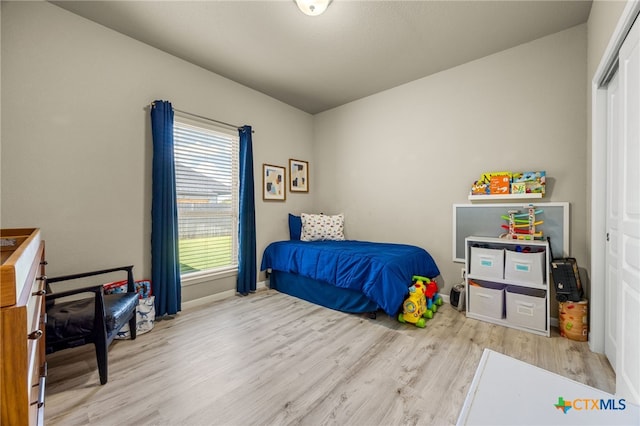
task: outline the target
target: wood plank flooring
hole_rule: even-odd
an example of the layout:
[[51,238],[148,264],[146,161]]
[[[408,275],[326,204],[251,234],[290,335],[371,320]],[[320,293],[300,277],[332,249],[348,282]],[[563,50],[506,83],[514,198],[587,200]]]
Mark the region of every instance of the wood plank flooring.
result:
[[589,352],[587,343],[560,338],[556,329],[549,338],[469,319],[445,303],[423,329],[401,323],[381,312],[374,321],[365,316],[339,313],[268,289],[246,297],[236,297],[183,311],[175,319],[159,321],[152,332],[140,336],[134,341],[115,341],[109,350],[109,382],[100,387],[93,345],[48,355],[49,373],[46,388],[45,420],[47,425],[347,425],[440,425],[455,424],[482,353],[485,347],[611,393],[615,390],[615,376],[605,356]]

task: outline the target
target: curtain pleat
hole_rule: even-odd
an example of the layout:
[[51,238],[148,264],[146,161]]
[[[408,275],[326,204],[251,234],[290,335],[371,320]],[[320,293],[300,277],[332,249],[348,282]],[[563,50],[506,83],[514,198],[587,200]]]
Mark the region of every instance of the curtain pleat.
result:
[[237,286],[238,293],[245,295],[256,290],[256,239],[255,216],[254,177],[252,145],[252,131],[251,126],[243,126],[239,131],[240,147],[239,158],[240,162],[239,167],[240,176],[239,205],[239,259]]
[[152,104],[151,115],[153,146],[152,184],[152,233],[151,238],[152,248],[152,265],[151,269],[152,289],[155,299],[156,316],[160,317],[175,314],[181,310],[181,286],[178,247],[178,227],[175,176],[173,137],[173,109],[170,102],[157,100]]

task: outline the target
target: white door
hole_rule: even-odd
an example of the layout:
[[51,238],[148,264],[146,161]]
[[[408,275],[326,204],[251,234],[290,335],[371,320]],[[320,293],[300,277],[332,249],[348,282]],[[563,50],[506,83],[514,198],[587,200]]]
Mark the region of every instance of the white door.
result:
[[637,21],[631,29],[619,52],[619,80],[620,116],[621,122],[619,137],[620,141],[619,154],[620,191],[619,204],[619,237],[616,243],[618,247],[619,307],[616,359],[616,394],[636,404],[640,404],[640,214],[640,25]]
[[607,86],[607,141],[606,220],[607,238],[605,268],[605,354],[614,370],[616,369],[616,336],[618,324],[617,317],[619,313],[618,306],[619,299],[617,242],[619,234],[618,224],[619,220],[619,189],[620,185],[619,162],[619,148],[620,142],[619,137],[620,121],[619,117],[618,74],[616,73]]

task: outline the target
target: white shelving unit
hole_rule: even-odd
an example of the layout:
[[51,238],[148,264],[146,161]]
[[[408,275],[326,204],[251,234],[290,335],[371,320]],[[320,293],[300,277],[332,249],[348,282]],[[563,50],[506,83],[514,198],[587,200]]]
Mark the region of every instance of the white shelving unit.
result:
[[[466,316],[472,318],[545,336],[550,336],[550,280],[549,275],[550,253],[548,242],[540,240],[519,240],[484,237],[466,237],[465,242],[465,254]],[[471,282],[479,285],[470,290]],[[488,253],[485,259],[483,253]]]
[[539,199],[543,197],[543,193],[525,193],[523,194],[515,194],[493,195],[474,195],[472,194],[468,195],[468,199],[472,201],[500,200],[512,200]]

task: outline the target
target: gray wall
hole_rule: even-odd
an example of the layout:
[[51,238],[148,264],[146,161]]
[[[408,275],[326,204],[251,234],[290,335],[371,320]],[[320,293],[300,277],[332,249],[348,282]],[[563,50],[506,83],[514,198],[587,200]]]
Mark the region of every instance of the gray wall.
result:
[[[552,184],[546,200],[571,202],[571,253],[583,265],[587,260],[586,217],[587,203],[587,25],[582,25],[319,114],[315,117],[44,2],[2,3],[2,115],[1,226],[6,227],[39,226],[47,243],[50,275],[129,262],[135,264],[138,278],[150,275],[150,188],[151,142],[147,105],[154,99],[169,99],[177,108],[229,122],[254,126],[258,256],[269,242],[287,238],[287,212],[345,212],[348,238],[412,243],[429,249],[440,266],[448,288],[459,280],[460,265],[452,262],[452,203],[465,203],[470,184],[481,172],[492,170],[546,170]],[[263,202],[259,189],[262,163],[288,166],[288,157],[310,160],[310,194],[287,194],[287,203]],[[233,276],[185,288],[186,300],[235,288]]]
[[[264,203],[259,193],[262,163],[288,166],[288,158],[308,159],[312,164],[313,117],[301,111],[45,2],[2,2],[2,104],[1,227],[40,227],[47,246],[48,274],[53,275],[133,263],[137,278],[148,278],[150,274],[151,144],[148,104],[155,99],[170,100],[176,108],[238,125],[249,124],[254,127],[254,169],[256,180],[257,249],[260,254],[269,242],[286,236],[288,210],[311,210],[310,195],[288,194],[287,203]],[[184,288],[183,301],[235,288],[235,276],[227,276],[215,281],[205,280]],[[310,167],[312,182],[315,167]]]
[[501,170],[524,171],[545,170],[550,178],[550,193],[541,201],[567,201],[571,203],[571,253],[582,264],[586,258],[586,169],[586,61],[587,57],[586,28],[584,24],[354,102],[317,115],[315,125],[314,157],[317,165],[315,207],[332,213],[345,212],[345,233],[350,238],[411,243],[424,247],[435,257],[448,289],[460,280],[461,265],[452,261],[452,203],[469,203],[467,196],[472,183],[482,172]]

